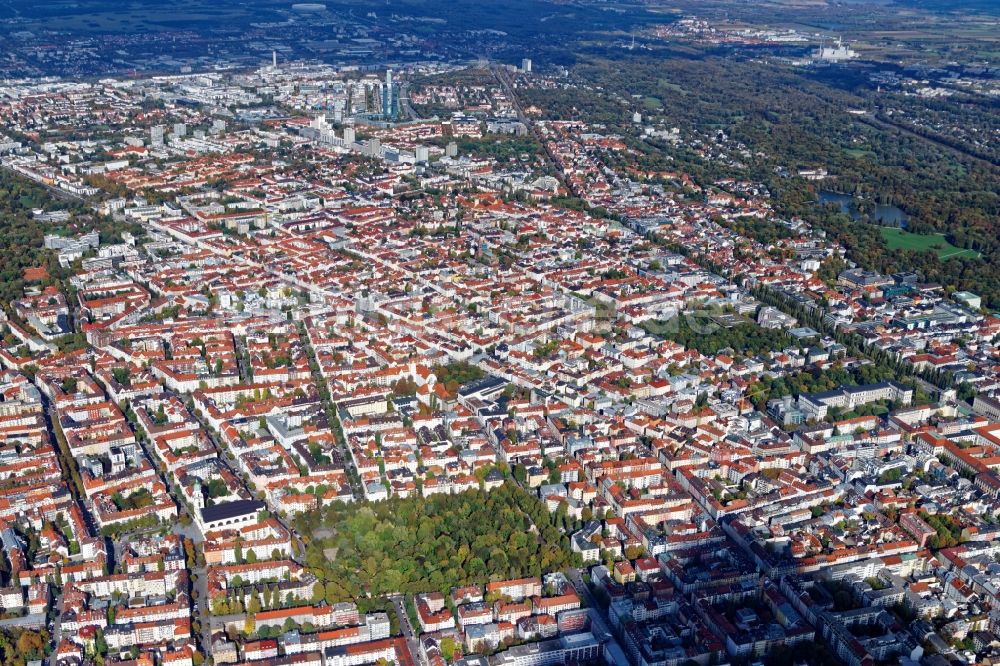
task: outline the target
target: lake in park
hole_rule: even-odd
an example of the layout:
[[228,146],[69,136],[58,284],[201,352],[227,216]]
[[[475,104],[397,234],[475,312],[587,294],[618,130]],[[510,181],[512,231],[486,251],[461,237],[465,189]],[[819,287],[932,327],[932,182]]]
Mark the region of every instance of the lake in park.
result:
[[[877,204],[874,209],[874,219],[877,223],[888,226],[897,226],[904,229],[907,227],[908,218],[904,212],[896,206],[887,204]],[[860,219],[861,215],[853,205],[855,199],[852,195],[822,190],[818,193],[820,205],[837,204],[842,212],[849,214],[855,220]]]

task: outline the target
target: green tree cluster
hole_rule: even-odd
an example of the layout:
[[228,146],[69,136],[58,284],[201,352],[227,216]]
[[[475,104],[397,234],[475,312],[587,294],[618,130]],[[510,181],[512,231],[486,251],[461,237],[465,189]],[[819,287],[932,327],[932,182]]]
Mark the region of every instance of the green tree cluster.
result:
[[337,503],[297,517],[296,526],[307,541],[306,564],[322,583],[325,601],[333,602],[388,594],[445,591],[456,585],[483,584],[489,580],[534,576],[568,567],[576,562],[565,535],[558,529],[556,519],[537,498],[510,482],[489,492],[474,489],[457,495],[436,495],[348,505]]
[[463,361],[457,361],[444,365],[435,365],[432,369],[438,379],[452,395],[463,385],[481,379],[485,376],[485,372],[478,367],[470,363]]
[[702,320],[699,329],[711,328],[708,330],[695,331],[687,317],[681,316],[668,321],[659,320],[642,322],[641,326],[644,330],[660,337],[672,340],[689,349],[695,349],[703,354],[713,356],[725,349],[731,349],[737,354],[752,356],[795,346],[795,341],[786,333],[779,329],[767,329],[750,322],[744,322],[728,328],[710,322],[706,319]]
[[10,666],[25,666],[26,662],[42,659],[46,654],[49,643],[49,636],[47,631],[43,630],[38,631],[14,628],[5,628],[0,631],[0,663]]

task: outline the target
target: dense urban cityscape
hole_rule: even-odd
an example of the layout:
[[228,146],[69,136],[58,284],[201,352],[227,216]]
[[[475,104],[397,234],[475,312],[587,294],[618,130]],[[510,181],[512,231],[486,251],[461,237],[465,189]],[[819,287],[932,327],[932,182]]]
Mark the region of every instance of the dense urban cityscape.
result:
[[[16,665],[478,666],[783,664],[1000,664],[1000,263],[997,234],[1000,71],[983,50],[916,61],[913,42],[885,43],[727,13],[641,4],[634,29],[602,3],[580,3],[578,21],[608,20],[607,32],[583,47],[562,4],[527,3],[561,25],[533,44],[504,16],[499,28],[468,28],[401,3],[342,13],[317,2],[264,8],[254,21],[210,29],[207,7],[190,28],[125,30],[139,10],[78,10],[95,25],[80,29],[11,2],[0,71],[0,663]],[[584,56],[560,62],[570,43]],[[746,98],[717,101],[741,85]]]

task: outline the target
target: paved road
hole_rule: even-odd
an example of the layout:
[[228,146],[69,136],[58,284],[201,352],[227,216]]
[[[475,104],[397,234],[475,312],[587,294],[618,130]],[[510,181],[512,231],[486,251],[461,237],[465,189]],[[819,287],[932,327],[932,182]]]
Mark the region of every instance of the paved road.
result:
[[62,639],[61,617],[63,609],[63,596],[61,588],[53,606],[53,609],[55,614],[55,618],[53,624],[51,638],[53,646],[58,646]]
[[556,162],[548,147],[547,142],[531,119],[524,111],[506,70],[502,67],[494,66],[490,69],[513,105],[519,121],[525,125],[534,137],[543,148],[542,155],[548,163],[560,185],[568,191],[572,191],[565,179],[563,172]]
[[389,598],[394,605],[399,622],[400,627],[406,640],[412,656],[421,663],[424,662],[417,637],[418,635],[411,623],[405,607],[404,599],[402,595],[392,595]]
[[[199,621],[201,625],[201,633],[200,640],[203,651],[209,654],[211,647],[212,628],[207,583],[207,570],[205,566],[198,565],[191,570],[192,578],[192,602],[194,606],[194,615]],[[170,532],[181,537],[190,539],[195,546],[196,552],[200,552],[200,547],[204,539],[199,529],[193,522],[187,525],[177,522]]]
[[[327,414],[336,413],[336,406],[329,400],[323,400],[322,396],[329,396],[329,384],[323,375],[307,329],[303,322],[300,326],[300,340],[310,365],[310,369],[313,379],[317,386],[325,387],[325,393],[321,392],[321,403],[324,410]],[[360,483],[358,475],[353,465],[351,453],[347,446],[346,442],[337,437],[334,430],[334,441],[342,457],[353,496],[357,499],[364,499],[364,493]],[[304,545],[300,542],[302,549],[300,553],[305,554]]]
[[610,650],[610,654],[625,654],[608,625],[606,613],[593,596],[578,569],[570,569],[567,573],[568,577],[575,588],[579,596],[587,602],[589,612],[588,614],[591,621],[591,632],[600,643],[605,644],[605,649]]
[[409,83],[404,81],[400,84],[399,91],[399,97],[400,105],[408,120],[419,120],[420,117],[413,108],[410,102],[409,95]]
[[234,336],[234,340],[236,349],[238,368],[241,380],[248,383],[252,381],[251,374],[251,369],[248,367],[247,362],[246,350],[244,340],[241,336]]
[[614,641],[614,637],[606,621],[606,615],[592,594],[578,569],[571,569],[567,572],[567,576],[581,598],[585,600],[587,604],[591,621],[592,633],[601,642]]
[[[171,529],[171,533],[191,540],[197,553],[204,539],[199,529],[192,519],[186,526],[179,518],[189,513],[185,498],[172,471],[160,472],[159,459],[154,454],[147,439],[137,438],[146,456],[153,464],[157,471],[158,478],[165,483],[168,491],[178,508],[178,519]],[[194,616],[201,623],[201,634],[200,639],[202,650],[206,653],[210,652],[211,638],[211,630],[207,590],[207,571],[205,567],[196,567],[190,572],[198,578],[196,582],[192,577],[192,601],[194,605]],[[118,556],[123,553],[130,539],[139,536],[144,536],[161,528],[157,527],[123,534],[114,543],[114,552]],[[132,422],[132,427],[138,432],[142,427]]]

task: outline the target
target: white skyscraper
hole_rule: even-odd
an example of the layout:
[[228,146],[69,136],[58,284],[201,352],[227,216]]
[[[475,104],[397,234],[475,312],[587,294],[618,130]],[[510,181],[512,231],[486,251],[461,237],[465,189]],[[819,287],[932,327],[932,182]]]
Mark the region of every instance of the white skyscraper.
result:
[[392,70],[387,68],[384,87],[382,93],[382,113],[387,119],[392,119],[395,114],[395,103],[393,85]]
[[164,127],[161,125],[155,125],[150,128],[150,144],[154,147],[162,147],[164,143]]
[[522,72],[526,73],[530,73],[532,70],[532,61],[528,58],[523,58],[521,66]]

